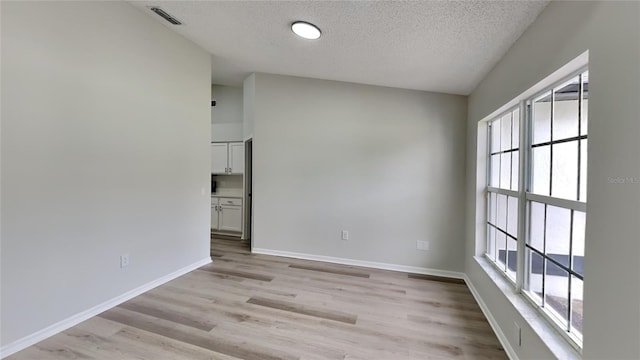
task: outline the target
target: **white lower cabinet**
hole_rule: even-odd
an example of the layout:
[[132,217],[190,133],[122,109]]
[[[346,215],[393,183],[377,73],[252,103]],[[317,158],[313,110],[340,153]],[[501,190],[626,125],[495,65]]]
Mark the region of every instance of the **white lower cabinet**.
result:
[[211,226],[212,230],[235,232],[242,232],[242,200],[234,198],[212,197]]
[[218,202],[218,198],[212,198],[211,211],[211,229],[216,230],[219,228],[219,221]]
[[223,231],[235,231],[239,232],[242,231],[242,213],[241,206],[234,206],[220,205],[219,229]]

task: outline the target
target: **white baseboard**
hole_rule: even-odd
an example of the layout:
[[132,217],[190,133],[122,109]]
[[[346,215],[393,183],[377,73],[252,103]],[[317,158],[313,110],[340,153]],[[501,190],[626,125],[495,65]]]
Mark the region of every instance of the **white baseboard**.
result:
[[392,264],[333,257],[327,256],[293,252],[274,250],[259,248],[251,248],[252,253],[279,256],[300,259],[317,261],[356,266],[395,271],[452,278],[460,279],[464,279],[465,275],[460,272],[442,270],[419,267]]
[[494,331],[497,337],[504,349],[508,356],[512,360],[517,360],[519,359],[515,351],[509,342],[507,337],[498,324],[496,319],[495,319],[473,284],[470,280],[465,273],[464,278],[467,285],[476,301],[479,305],[483,313],[487,319],[491,327]]
[[174,279],[207,264],[211,263],[211,258],[206,258],[192,264],[136,288],[72,316],[6,345],[0,348],[0,358],[4,358],[65,330],[116,306],[137,296]]

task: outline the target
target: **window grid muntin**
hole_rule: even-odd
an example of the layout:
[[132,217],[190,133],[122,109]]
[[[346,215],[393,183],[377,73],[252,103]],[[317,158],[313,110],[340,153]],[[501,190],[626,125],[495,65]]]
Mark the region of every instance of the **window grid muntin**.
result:
[[[557,266],[564,270],[565,270],[570,274],[568,275],[573,275],[580,279],[584,281],[584,279],[583,275],[572,269],[571,270],[571,266],[566,266],[551,257],[545,256],[545,255],[542,251],[538,250],[534,247],[529,245],[530,244],[525,244],[526,248],[529,249],[534,252],[553,263]],[[571,257],[569,257],[569,258],[571,262]]]

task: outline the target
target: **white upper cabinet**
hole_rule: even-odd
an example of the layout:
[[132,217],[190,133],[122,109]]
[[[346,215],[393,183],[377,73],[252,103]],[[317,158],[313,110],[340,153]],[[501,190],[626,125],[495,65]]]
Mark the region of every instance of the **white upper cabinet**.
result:
[[241,142],[233,142],[229,143],[211,143],[211,174],[243,174],[244,170],[244,144]]
[[223,174],[227,173],[227,168],[228,148],[227,143],[211,143],[211,174]]
[[245,158],[244,143],[229,143],[228,150],[229,148],[228,155],[228,162],[229,172],[232,174],[242,174],[244,171]]

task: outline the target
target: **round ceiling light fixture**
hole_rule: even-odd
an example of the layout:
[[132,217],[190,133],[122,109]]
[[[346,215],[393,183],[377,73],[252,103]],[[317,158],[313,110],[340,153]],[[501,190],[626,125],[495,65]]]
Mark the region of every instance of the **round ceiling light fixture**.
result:
[[305,39],[311,40],[315,40],[321,37],[321,32],[319,28],[313,24],[307,22],[301,21],[297,21],[291,24],[291,28],[294,33],[299,36]]

